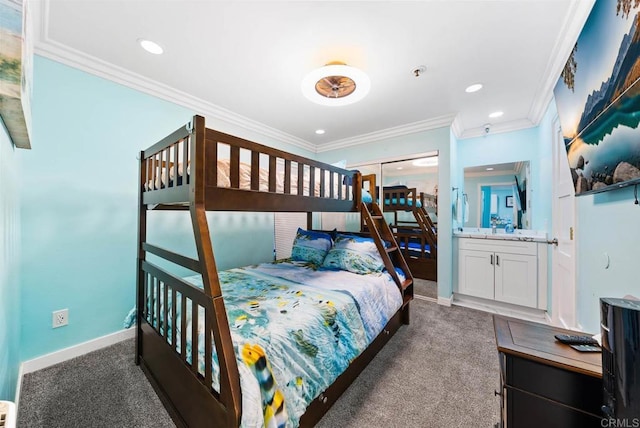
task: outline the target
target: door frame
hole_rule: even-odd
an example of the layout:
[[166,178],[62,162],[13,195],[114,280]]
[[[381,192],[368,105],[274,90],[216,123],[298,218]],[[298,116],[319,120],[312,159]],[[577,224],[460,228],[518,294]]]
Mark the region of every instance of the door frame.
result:
[[[577,329],[576,306],[577,295],[576,278],[576,223],[575,192],[569,168],[565,146],[559,119],[557,114],[552,121],[552,174],[553,178],[552,195],[552,234],[558,244],[553,246],[551,253],[552,271],[551,291],[552,297],[550,322],[554,325],[569,329]],[[565,292],[560,274],[563,269],[568,272],[568,281],[564,286],[569,285],[569,289]],[[561,252],[569,254],[572,262],[567,264],[560,265]],[[561,210],[559,201],[560,197],[569,198]],[[559,302],[563,302],[563,317],[560,313]],[[560,218],[561,214],[569,217],[563,222]],[[569,225],[569,229],[560,227],[564,224]],[[563,299],[563,294],[569,297]]]

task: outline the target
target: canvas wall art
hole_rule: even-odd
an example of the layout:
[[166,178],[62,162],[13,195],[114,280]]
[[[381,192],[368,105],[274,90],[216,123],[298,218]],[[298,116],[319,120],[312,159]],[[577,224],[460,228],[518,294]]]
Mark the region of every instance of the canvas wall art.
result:
[[29,33],[27,2],[23,4],[23,0],[0,0],[0,116],[15,146],[22,148],[30,148],[31,110],[31,103],[32,61],[33,57],[31,40]]
[[567,153],[577,195],[605,191],[640,182],[640,133],[638,127],[640,120],[640,2],[636,0],[600,0],[595,3],[554,91]]

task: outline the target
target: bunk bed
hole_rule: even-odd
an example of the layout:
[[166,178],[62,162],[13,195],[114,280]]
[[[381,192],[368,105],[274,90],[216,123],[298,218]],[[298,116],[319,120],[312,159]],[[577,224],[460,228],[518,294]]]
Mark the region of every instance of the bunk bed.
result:
[[[356,171],[349,171],[206,128],[204,118],[196,115],[191,122],[140,153],[139,206],[136,307],[137,311],[136,360],[178,426],[202,427],[273,426],[313,426],[403,324],[409,324],[409,303],[413,297],[413,279],[392,232],[382,217],[379,207],[361,203],[362,176]],[[310,231],[314,212],[360,212],[369,229],[369,234],[338,235],[327,255],[342,242],[364,242],[382,264],[372,274],[320,267],[304,261],[282,261],[219,272],[216,266],[206,211],[307,212],[307,230],[298,233],[325,235],[319,231]],[[188,210],[193,226],[197,257],[189,257],[147,242],[148,213],[152,210]],[[264,318],[277,318],[273,336],[291,336],[294,344],[284,344],[274,339],[273,349],[258,340],[271,336],[271,325],[260,324]],[[291,369],[290,378],[280,378],[286,365],[309,367],[315,377],[308,379]],[[179,276],[165,265],[195,273],[190,276]],[[307,323],[319,321],[323,325],[307,332]],[[288,394],[296,388],[305,392],[293,399]],[[331,360],[318,359],[321,354],[331,355]]]
[[[429,280],[437,281],[437,225],[430,216],[428,209],[437,212],[437,196],[424,193],[403,185],[385,186],[381,190],[376,184],[376,174],[370,174],[362,177],[364,202],[376,202],[382,207],[382,211],[393,216],[389,223],[405,259],[414,277]],[[399,216],[400,213],[411,213],[413,217],[409,220]],[[366,230],[363,222],[361,230]]]

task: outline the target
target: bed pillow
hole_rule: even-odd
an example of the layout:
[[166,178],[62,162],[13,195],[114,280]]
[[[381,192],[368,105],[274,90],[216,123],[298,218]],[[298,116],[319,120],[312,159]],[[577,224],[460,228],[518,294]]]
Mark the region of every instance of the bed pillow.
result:
[[328,252],[332,245],[332,237],[328,233],[309,231],[298,228],[296,236],[293,243],[292,254],[292,260],[299,261],[304,261],[312,263],[318,266],[321,266]]
[[350,235],[338,234],[333,247],[329,251],[324,260],[322,266],[326,268],[346,270],[354,273],[365,274],[381,272],[384,267],[384,263],[372,238]]
[[361,196],[362,202],[366,203],[370,203],[373,202],[373,198],[371,194],[368,189],[364,189],[363,187]]

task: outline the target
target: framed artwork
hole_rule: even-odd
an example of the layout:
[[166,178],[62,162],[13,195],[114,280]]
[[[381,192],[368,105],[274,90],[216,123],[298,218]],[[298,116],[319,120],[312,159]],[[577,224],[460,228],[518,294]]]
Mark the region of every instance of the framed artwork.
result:
[[505,204],[507,208],[510,208],[514,206],[513,196],[506,196],[505,200]]
[[32,68],[33,56],[32,41],[29,34],[30,30],[27,7],[28,0],[0,0],[0,116],[15,147],[31,149],[30,137],[31,117]]
[[554,94],[576,195],[595,193],[615,189],[640,182],[640,84],[640,70],[638,59],[640,44],[640,2],[636,0],[596,1],[564,68],[561,77],[554,90]]

